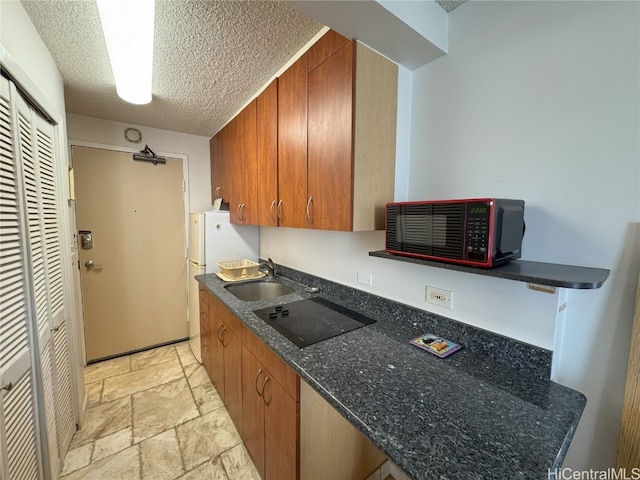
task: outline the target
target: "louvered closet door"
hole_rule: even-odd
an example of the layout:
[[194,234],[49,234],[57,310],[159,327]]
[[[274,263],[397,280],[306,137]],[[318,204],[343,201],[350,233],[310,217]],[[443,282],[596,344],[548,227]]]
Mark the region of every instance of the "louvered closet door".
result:
[[31,261],[30,269],[34,300],[32,304],[34,308],[42,375],[42,383],[44,399],[46,428],[52,473],[59,471],[59,456],[56,423],[55,399],[52,363],[51,332],[52,328],[49,309],[44,234],[42,192],[39,171],[39,166],[35,128],[31,107],[18,95],[12,95],[12,102],[17,111],[19,165],[22,173],[24,203],[26,211],[28,250]]
[[41,478],[37,429],[36,394],[31,368],[29,305],[26,293],[28,288],[26,261],[21,224],[17,162],[18,149],[12,137],[15,123],[10,107],[11,92],[10,83],[4,77],[0,77],[0,363],[0,414],[0,469],[3,479],[16,480]]
[[56,171],[54,159],[53,127],[42,118],[34,114],[33,118],[41,198],[41,224],[43,228],[48,294],[48,305],[49,323],[53,332],[52,355],[51,359],[56,412],[56,425],[60,458],[62,462],[75,430],[75,419],[73,410],[71,369],[69,343],[66,324],[66,312],[64,300],[60,221],[59,211],[61,207],[56,183]]
[[36,320],[42,372],[46,423],[52,475],[56,476],[75,430],[75,422],[73,413],[69,353],[65,315],[58,200],[52,126],[33,111],[21,97],[14,103],[18,110],[19,134],[19,152],[22,170],[24,203],[26,207],[33,288],[34,292]]

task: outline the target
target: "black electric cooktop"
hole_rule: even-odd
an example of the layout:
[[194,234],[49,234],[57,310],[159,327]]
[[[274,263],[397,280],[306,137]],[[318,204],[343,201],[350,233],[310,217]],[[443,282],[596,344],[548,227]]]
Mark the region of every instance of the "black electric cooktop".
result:
[[253,311],[257,315],[300,348],[302,348],[373,323],[375,320],[336,304],[320,297],[313,297],[307,299]]

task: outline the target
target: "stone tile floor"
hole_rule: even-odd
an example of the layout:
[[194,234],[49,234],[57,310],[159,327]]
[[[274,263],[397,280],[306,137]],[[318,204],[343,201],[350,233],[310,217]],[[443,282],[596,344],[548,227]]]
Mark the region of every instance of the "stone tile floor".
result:
[[83,428],[74,435],[63,466],[61,480],[114,480],[172,479],[191,480],[247,480],[260,478],[219,396],[202,367],[191,352],[187,341],[90,365],[85,368],[85,379],[88,398],[88,407]]

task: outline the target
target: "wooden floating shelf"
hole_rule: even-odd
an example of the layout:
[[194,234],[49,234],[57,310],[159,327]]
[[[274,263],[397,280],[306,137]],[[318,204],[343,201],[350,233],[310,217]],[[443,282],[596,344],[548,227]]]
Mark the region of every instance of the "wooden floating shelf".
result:
[[376,257],[462,272],[549,286],[576,289],[596,289],[601,287],[610,274],[610,270],[606,269],[520,260],[511,261],[505,265],[489,269],[466,266],[389,254],[385,250],[368,252],[370,256]]

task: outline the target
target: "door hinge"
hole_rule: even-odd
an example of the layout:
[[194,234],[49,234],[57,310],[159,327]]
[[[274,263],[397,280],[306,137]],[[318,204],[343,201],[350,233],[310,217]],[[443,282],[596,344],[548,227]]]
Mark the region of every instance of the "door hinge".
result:
[[182,187],[182,191],[185,192],[186,192],[186,182],[183,178]]
[[77,261],[78,270],[80,270],[81,269],[80,264],[80,260]]

